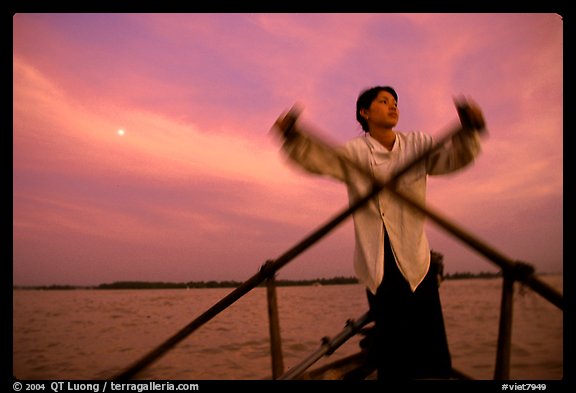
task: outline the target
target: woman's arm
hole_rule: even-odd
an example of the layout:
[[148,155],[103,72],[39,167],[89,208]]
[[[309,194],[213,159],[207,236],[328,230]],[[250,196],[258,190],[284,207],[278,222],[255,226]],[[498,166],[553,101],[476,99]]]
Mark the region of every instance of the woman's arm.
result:
[[430,175],[436,175],[449,173],[460,169],[471,163],[479,154],[481,150],[480,137],[480,133],[485,131],[485,122],[481,108],[470,100],[458,99],[455,103],[461,124],[462,130],[454,135],[449,142],[444,145],[431,154],[427,161],[427,170]]
[[315,174],[329,176],[341,181],[345,181],[348,176],[349,165],[346,165],[346,161],[341,155],[345,153],[341,148],[337,149],[327,146],[313,137],[300,127],[297,121],[299,112],[294,108],[285,115],[279,117],[271,130],[281,137],[283,141],[282,146],[282,150],[292,162],[308,172]]

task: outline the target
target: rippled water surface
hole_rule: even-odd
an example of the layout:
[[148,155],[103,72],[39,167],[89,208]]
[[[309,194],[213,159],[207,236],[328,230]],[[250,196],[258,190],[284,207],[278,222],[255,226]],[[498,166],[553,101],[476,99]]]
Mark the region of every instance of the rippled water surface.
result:
[[[179,290],[69,290],[61,291],[13,290],[13,375],[20,379],[107,379],[122,371],[188,324],[229,293],[232,289],[185,289]],[[185,339],[140,374],[139,379],[263,379],[271,377],[271,368],[266,289],[256,288]],[[450,348],[454,367],[476,379],[491,379],[494,373],[502,281],[498,279],[445,280],[440,289]],[[281,287],[277,289],[284,364],[286,368],[294,366],[319,347],[323,336],[334,336],[343,329],[347,320],[358,318],[367,311],[365,290],[359,285]],[[563,312],[530,290],[517,285],[515,294],[510,378],[515,379],[561,379],[563,371]],[[353,338],[329,358],[322,360],[319,364],[358,352],[359,338]],[[562,292],[562,276],[542,276],[543,280]]]

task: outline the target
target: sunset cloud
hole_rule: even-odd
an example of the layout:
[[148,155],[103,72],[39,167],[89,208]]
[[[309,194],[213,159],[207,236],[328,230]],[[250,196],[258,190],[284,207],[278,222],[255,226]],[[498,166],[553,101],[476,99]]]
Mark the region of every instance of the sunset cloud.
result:
[[[514,258],[531,261],[542,271],[562,271],[563,258],[563,116],[562,19],[553,14],[277,14],[18,14],[14,16],[13,87],[13,277],[15,285],[88,284],[133,279],[174,281],[249,278],[266,259],[276,257],[348,205],[344,186],[332,180],[308,175],[288,163],[280,151],[280,142],[268,132],[277,116],[298,101],[303,106],[302,121],[331,143],[338,144],[362,133],[354,115],[355,99],[362,88],[377,84],[391,84],[399,91],[400,131],[416,129],[440,136],[457,118],[452,98],[463,93],[478,102],[484,110],[489,128],[480,157],[471,167],[450,176],[429,179],[429,204]],[[348,221],[325,240],[308,251],[282,273],[295,279],[352,275],[353,234]],[[448,271],[486,270],[488,265],[470,257],[471,252],[430,224],[430,244],[445,255]]]

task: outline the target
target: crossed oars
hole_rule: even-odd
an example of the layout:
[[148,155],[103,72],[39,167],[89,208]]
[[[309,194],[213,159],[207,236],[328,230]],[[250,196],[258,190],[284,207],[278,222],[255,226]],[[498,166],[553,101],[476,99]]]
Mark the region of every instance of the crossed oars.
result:
[[[426,158],[454,136],[461,132],[471,132],[459,123],[453,126],[427,150],[420,155],[415,157],[404,166],[394,173],[388,181],[382,182],[375,179],[362,168],[337,152],[334,148],[311,134],[307,134],[308,138],[333,152],[343,163],[372,178],[372,189],[364,196],[358,199],[302,240],[275,259],[266,261],[261,267],[259,271],[191,322],[125,370],[114,377],[114,380],[129,380],[162,356],[192,333],[260,284],[279,270],[292,260],[327,234],[369,201],[385,189],[393,195],[401,199],[411,207],[426,215],[430,219],[492,261],[505,271],[512,271],[518,274],[518,279],[562,310],[564,297],[546,283],[538,279],[533,273],[534,269],[528,264],[510,259],[474,236],[451,222],[427,206],[425,207],[398,191],[394,186],[398,178],[403,175]],[[286,115],[285,133],[292,133],[300,112],[299,108],[295,106]],[[473,125],[476,129],[481,130],[485,127],[483,123]],[[465,106],[466,102],[461,102],[456,105]],[[302,129],[297,131],[303,133]]]

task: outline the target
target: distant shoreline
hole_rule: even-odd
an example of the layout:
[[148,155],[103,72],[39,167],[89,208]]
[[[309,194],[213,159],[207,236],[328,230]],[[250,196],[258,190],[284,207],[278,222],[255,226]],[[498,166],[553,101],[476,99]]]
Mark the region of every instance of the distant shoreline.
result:
[[[235,288],[241,285],[243,281],[235,281],[194,281],[177,283],[173,282],[126,281],[119,281],[111,283],[106,283],[95,286],[59,285],[29,286],[13,286],[13,290],[64,290],[87,289],[99,290],[114,289],[182,289],[205,288]],[[276,280],[276,286],[280,287],[291,286],[312,286],[335,285],[357,284],[358,280],[354,277],[336,277],[330,278],[300,280]],[[501,277],[501,272],[492,273],[488,272],[473,273],[467,272],[459,272],[461,273],[445,274],[443,278],[445,280],[461,279],[492,278],[497,278]],[[554,273],[540,273],[540,275],[549,275]],[[257,286],[264,286],[267,284],[263,283]]]

